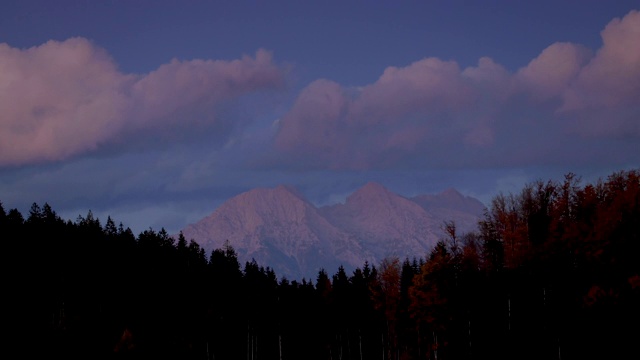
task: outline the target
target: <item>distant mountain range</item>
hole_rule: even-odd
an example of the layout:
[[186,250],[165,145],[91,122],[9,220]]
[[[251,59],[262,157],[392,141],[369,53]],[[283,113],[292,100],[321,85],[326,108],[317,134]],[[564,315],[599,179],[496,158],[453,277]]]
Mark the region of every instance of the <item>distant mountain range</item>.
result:
[[281,185],[275,188],[261,188],[250,190],[226,201],[210,215],[193,224],[186,226],[182,231],[185,238],[195,240],[209,255],[213,249],[221,248],[227,239],[237,252],[241,265],[253,259],[261,266],[272,268],[278,277],[286,276],[289,280],[314,279],[322,268],[332,275],[341,264],[348,271],[362,266],[365,261],[376,265],[386,256],[397,256],[401,258],[425,257],[436,242],[444,237],[442,226],[445,221],[454,221],[460,234],[474,230],[486,207],[479,200],[461,194],[452,188],[437,194],[407,198],[394,193],[379,184],[370,182],[348,196],[344,203],[320,207],[314,206],[293,187]]

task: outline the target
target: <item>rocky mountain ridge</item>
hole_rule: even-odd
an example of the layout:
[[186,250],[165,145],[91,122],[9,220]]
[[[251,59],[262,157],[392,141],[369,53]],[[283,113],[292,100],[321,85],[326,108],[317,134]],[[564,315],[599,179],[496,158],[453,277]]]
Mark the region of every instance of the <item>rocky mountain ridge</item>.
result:
[[365,261],[376,264],[386,256],[411,257],[424,257],[438,240],[444,237],[441,227],[444,221],[454,221],[460,232],[467,232],[474,228],[484,209],[484,205],[476,199],[464,196],[452,188],[441,193],[407,198],[394,193],[377,183],[370,182],[348,196],[344,203],[320,207],[316,207],[293,187],[283,185],[273,188],[259,188],[250,190],[226,201],[210,215],[181,230],[186,239],[193,239],[209,254],[212,250],[221,248],[226,240],[236,251],[241,264],[255,259],[259,265],[272,268],[278,277],[284,276],[290,279],[314,278],[321,268],[331,273],[341,265],[349,271],[363,265]]

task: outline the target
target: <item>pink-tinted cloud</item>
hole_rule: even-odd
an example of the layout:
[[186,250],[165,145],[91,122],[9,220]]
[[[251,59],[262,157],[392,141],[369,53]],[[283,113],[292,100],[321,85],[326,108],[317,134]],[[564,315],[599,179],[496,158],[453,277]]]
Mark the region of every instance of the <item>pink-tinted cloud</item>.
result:
[[404,68],[388,67],[376,82],[363,88],[359,96],[350,110],[350,117],[359,119],[369,125],[374,122],[393,123],[408,114],[426,114],[444,111],[451,111],[467,105],[470,99],[470,88],[461,76],[457,63],[450,61],[446,62],[435,58],[429,58],[416,62]]
[[397,154],[416,150],[422,140],[432,132],[429,127],[442,127],[441,114],[449,112],[457,112],[459,108],[469,107],[473,100],[473,90],[469,85],[455,62],[445,62],[431,57],[414,63],[404,68],[388,67],[376,82],[360,89],[345,89],[335,82],[324,80],[315,81],[302,91],[292,108],[283,118],[276,140],[276,147],[302,162],[309,158],[314,158],[314,165],[333,168],[368,168],[372,151],[371,146]]
[[[175,60],[146,75],[123,74],[105,51],[84,38],[75,38],[60,42],[54,40],[30,49],[17,49],[5,44],[0,44],[0,159],[0,165],[16,165],[47,161],[56,161],[96,149],[120,136],[158,127],[173,128],[189,125],[189,119],[182,119],[175,113],[194,104],[214,105],[257,90],[279,87],[283,82],[283,70],[274,64],[268,51],[259,50],[254,58],[246,56],[234,61]],[[217,121],[215,114],[209,114],[205,121]]]
[[534,59],[525,67],[519,70],[515,76],[516,80],[524,91],[528,92],[537,100],[543,101],[560,96],[575,79],[582,67],[587,63],[591,56],[590,50],[581,46],[569,43],[555,43],[544,50],[538,57]]
[[603,45],[589,63],[581,69],[576,79],[564,92],[564,105],[559,109],[559,113],[569,118],[573,125],[573,130],[582,136],[595,137],[606,135],[614,137],[640,137],[640,11],[632,11],[624,17],[611,21],[601,33]]
[[118,132],[123,124],[119,119],[130,105],[124,92],[126,85],[135,79],[118,72],[113,62],[105,52],[93,46],[84,39],[77,38],[61,42],[50,41],[40,46],[24,50],[12,48],[5,44],[0,44],[0,136],[0,164],[16,164],[42,160],[57,160],[82,151],[91,150]]
[[[492,132],[487,130],[486,115],[494,107],[482,104],[496,101],[485,99],[484,92],[488,89],[503,88],[508,82],[508,72],[488,59],[483,59],[477,68],[462,69],[454,62],[428,58],[402,68],[388,67],[376,82],[358,89],[346,89],[334,82],[326,80],[317,80],[303,90],[292,108],[282,119],[276,139],[276,147],[291,159],[309,166],[345,169],[366,169],[382,164],[392,165],[407,154],[422,153],[431,141],[441,143],[445,137],[456,139],[466,135],[468,143],[482,146],[492,141]],[[482,113],[473,113],[477,120],[469,121],[467,115],[478,110],[482,106]]]
[[488,147],[494,144],[495,140],[495,122],[509,97],[513,93],[514,83],[512,76],[507,69],[496,63],[491,58],[483,57],[479,59],[477,66],[472,66],[467,68],[462,71],[462,75],[474,89],[475,101],[473,105],[468,107],[466,116],[463,118],[470,118],[474,121],[466,121],[467,131],[461,135],[463,145],[469,145],[473,148],[481,148]]
[[[365,169],[411,166],[473,166],[511,164],[520,159],[530,165],[547,161],[554,151],[557,161],[584,153],[590,145],[580,134],[586,131],[597,137],[640,136],[640,13],[632,10],[625,18],[612,20],[602,33],[603,45],[596,53],[580,45],[569,43],[553,43],[518,71],[511,72],[488,57],[481,58],[476,66],[461,69],[456,62],[427,58],[404,67],[388,67],[377,81],[357,89],[347,89],[334,82],[323,80],[312,83],[301,93],[291,110],[281,119],[275,143],[283,162],[293,161],[304,166],[319,168]],[[600,126],[606,126],[608,130],[603,132]]]
[[344,120],[346,111],[350,106],[350,100],[340,85],[334,82],[326,80],[316,80],[305,88],[299,95],[294,105],[282,121],[286,124],[280,128],[276,141],[276,147],[289,150],[294,158],[304,159],[310,157],[315,157],[326,165],[340,156],[339,151],[348,145],[342,142],[349,139],[343,135],[348,133],[347,127],[350,126]]
[[483,57],[478,60],[478,65],[474,67],[468,67],[461,74],[466,78],[487,97],[491,97],[495,101],[500,102],[506,99],[511,90],[511,75],[506,68],[496,63],[490,57]]
[[581,69],[575,82],[566,90],[563,110],[569,110],[602,107],[613,107],[631,104],[638,104],[640,97],[640,11],[632,11],[621,19],[617,18],[611,21],[601,33],[603,44],[591,61]]
[[179,61],[174,59],[168,64],[162,65],[155,71],[143,77],[132,86],[132,97],[141,109],[139,116],[143,121],[151,121],[198,101],[214,103],[235,98],[247,93],[276,86],[283,82],[283,71],[273,64],[271,54],[264,50],[259,50],[254,58],[246,56],[234,61],[206,60]]

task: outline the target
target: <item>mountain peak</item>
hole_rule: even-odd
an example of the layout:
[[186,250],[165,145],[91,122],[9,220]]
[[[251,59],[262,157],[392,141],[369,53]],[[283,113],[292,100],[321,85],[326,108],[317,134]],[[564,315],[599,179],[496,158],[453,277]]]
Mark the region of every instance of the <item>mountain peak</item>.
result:
[[386,192],[388,191],[382,184],[372,181],[370,181],[368,182],[360,188],[360,190],[373,191],[377,191],[375,192],[382,191]]
[[284,184],[280,184],[272,190],[277,194],[288,194],[293,195],[297,197],[301,200],[307,202],[306,198],[304,196],[298,189],[291,185]]
[[453,199],[458,198],[464,198],[464,196],[458,191],[454,188],[450,187],[442,191],[439,195],[442,197]]
[[[410,199],[426,209],[433,209],[438,208],[442,209],[446,208],[450,211],[454,210],[462,213],[473,214],[477,217],[479,217],[483,214],[485,207],[480,201],[472,197],[464,195],[454,188],[448,188],[437,194],[432,194],[418,195]],[[468,223],[472,224],[476,221],[471,221]],[[449,214],[449,216],[454,217],[453,215]]]
[[370,181],[358,189],[347,197],[347,202],[357,201],[363,199],[369,199],[376,198],[382,196],[388,196],[390,192],[382,185],[378,183]]
[[246,202],[248,201],[254,204],[262,202],[272,202],[275,200],[282,202],[288,199],[295,201],[295,202],[300,201],[305,203],[309,203],[304,196],[296,189],[292,186],[288,185],[279,185],[273,188],[255,188],[247,191],[229,200],[228,203],[232,203],[238,201]]

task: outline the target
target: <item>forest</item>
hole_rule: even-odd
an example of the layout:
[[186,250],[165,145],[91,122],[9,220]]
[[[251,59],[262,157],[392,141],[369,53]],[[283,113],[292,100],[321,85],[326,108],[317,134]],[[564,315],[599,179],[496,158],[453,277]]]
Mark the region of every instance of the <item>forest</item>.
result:
[[74,221],[61,219],[49,204],[33,204],[27,215],[0,205],[0,229],[4,269],[3,286],[6,352],[16,358],[42,357],[96,359],[257,359],[388,360],[419,359],[640,359],[640,171],[619,171],[593,183],[584,184],[576,174],[568,173],[562,181],[536,181],[523,187],[519,193],[499,194],[492,199],[475,232],[459,234],[453,221],[442,224],[445,235],[429,253],[402,259],[389,257],[376,264],[365,263],[351,273],[342,268],[320,270],[315,279],[287,279],[255,261],[240,264],[230,243],[208,254],[196,243],[180,235],[176,240],[164,230],[149,229],[137,235],[109,217],[103,222],[90,212]]

